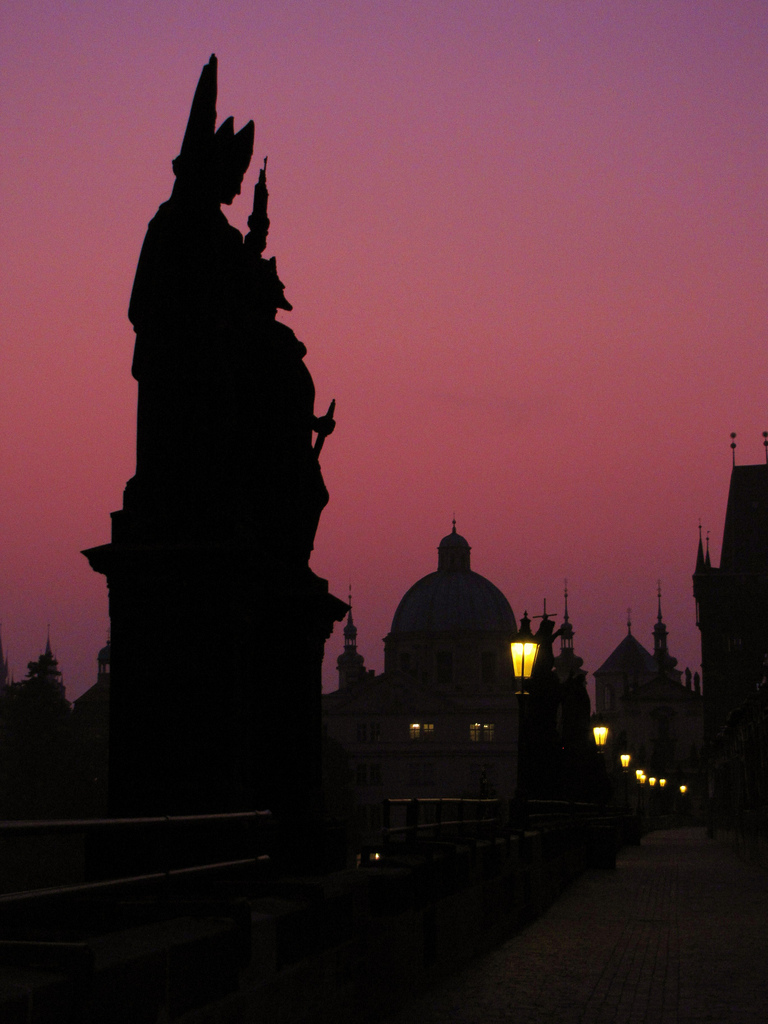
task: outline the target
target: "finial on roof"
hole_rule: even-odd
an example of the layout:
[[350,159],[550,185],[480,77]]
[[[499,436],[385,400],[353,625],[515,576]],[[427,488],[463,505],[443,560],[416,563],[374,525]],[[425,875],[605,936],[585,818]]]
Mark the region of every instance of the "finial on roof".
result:
[[698,528],[699,535],[698,542],[696,565],[696,572],[700,572],[705,569],[704,552],[703,548],[701,519],[699,519]]
[[730,435],[731,439],[731,443],[730,445],[732,452],[732,464],[735,468],[735,458],[736,442],[735,440],[737,436],[736,432],[732,432]]
[[564,623],[569,623],[568,608],[568,601],[567,578],[564,581]]
[[631,635],[631,608],[627,608],[627,621],[628,635]]
[[52,656],[52,653],[50,641],[50,625],[48,622],[47,629],[47,637],[45,653],[48,656]]
[[763,443],[765,451],[766,464],[768,464],[768,431],[763,431],[762,433],[763,439]]
[[708,569],[711,565],[709,547],[709,531],[707,531],[706,538],[706,547],[705,564]]
[[456,516],[454,511],[452,521],[452,533],[456,534]]
[[657,617],[657,621],[660,622],[662,621],[661,598],[661,583],[660,578],[657,582],[658,611]]

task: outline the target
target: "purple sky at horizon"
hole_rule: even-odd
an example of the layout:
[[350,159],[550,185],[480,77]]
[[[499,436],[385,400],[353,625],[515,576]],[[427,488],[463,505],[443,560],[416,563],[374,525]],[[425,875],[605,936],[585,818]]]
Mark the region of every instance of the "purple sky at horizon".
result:
[[[768,6],[761,2],[542,3],[532,0],[255,3],[247,2],[11,0],[1,10],[0,127],[2,131],[0,457],[0,624],[16,679],[44,647],[47,623],[71,699],[91,685],[108,626],[106,586],[79,551],[105,542],[135,460],[136,385],[129,373],[134,340],[126,309],[145,226],[168,195],[195,84],[211,52],[219,57],[219,119],[256,120],[255,155],[240,198],[225,212],[243,230],[259,165],[269,153],[270,234],[266,256],[275,255],[294,312],[282,316],[306,345],[320,412],[336,397],[337,429],[323,449],[322,464],[331,499],[320,525],[312,566],[343,599],[351,581],[360,647],[369,667],[383,668],[383,639],[404,591],[437,565],[437,545],[455,517],[472,547],[472,567],[502,588],[517,615],[561,608],[566,577],[577,652],[593,672],[622,639],[631,606],[633,634],[651,648],[658,578],[671,650],[682,668],[700,661],[691,582],[700,519],[718,565],[731,461],[729,432],[737,430],[739,464],[764,460],[768,238]],[[326,646],[325,686],[332,686],[343,637],[338,628]]]

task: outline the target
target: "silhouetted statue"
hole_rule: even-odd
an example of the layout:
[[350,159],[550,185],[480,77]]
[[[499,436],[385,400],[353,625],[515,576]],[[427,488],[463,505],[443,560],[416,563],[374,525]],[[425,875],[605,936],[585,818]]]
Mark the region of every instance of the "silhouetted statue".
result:
[[317,456],[333,426],[333,405],[325,417],[314,416],[315,387],[304,359],[306,348],[276,316],[278,309],[290,311],[274,260],[263,257],[268,232],[266,160],[259,176],[246,238],[230,224],[221,209],[238,195],[253,152],[254,122],[235,133],[231,117],[216,130],[217,62],[213,55],[200,76],[179,156],[173,162],[175,187],[147,227],[128,312],[136,333],[133,373],[139,384],[136,473],[125,488],[123,509],[112,514],[112,542],[85,552],[95,570],[107,576],[110,597],[111,645],[109,808],[116,816],[270,809],[280,821],[284,856],[310,858],[318,844],[307,840],[309,822],[321,828],[321,672],[324,641],[349,607],[328,592],[328,583],[311,572],[308,563],[320,514],[328,499]]
[[152,541],[251,541],[269,535],[271,549],[289,568],[307,567],[321,511],[328,499],[313,442],[313,431],[322,439],[334,428],[332,417],[314,417],[314,384],[304,361],[306,349],[287,326],[276,320],[277,309],[291,310],[273,259],[262,258],[268,232],[266,162],[260,173],[246,239],[228,222],[221,209],[238,195],[253,152],[254,122],[235,134],[231,117],[216,130],[217,62],[212,55],[198,82],[180,155],[172,162],[176,180],[171,197],[150,222],[138,266],[128,313],[137,335],[132,371],[139,384],[136,474],[125,490],[126,527],[132,540]]

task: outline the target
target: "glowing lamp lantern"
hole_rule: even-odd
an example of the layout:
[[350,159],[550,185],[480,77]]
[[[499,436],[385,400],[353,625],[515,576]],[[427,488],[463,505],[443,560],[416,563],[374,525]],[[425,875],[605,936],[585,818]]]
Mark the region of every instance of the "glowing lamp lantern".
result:
[[687,791],[687,785],[680,785],[679,790],[680,788],[680,793],[684,795]]
[[601,725],[595,725],[593,729],[594,738],[596,746],[601,750],[605,747],[609,731],[607,726]]
[[620,755],[621,766],[624,770],[628,769],[631,758],[631,755],[628,753],[624,753]]
[[644,774],[644,772],[642,768],[638,768],[637,770],[636,768],[636,778],[638,782],[642,779],[641,778]]
[[659,785],[661,788],[665,787],[667,780],[664,778],[660,778],[659,781]]
[[520,628],[515,638],[511,643],[511,649],[514,674],[520,685],[520,693],[526,693],[525,682],[531,678],[540,645],[531,632],[530,621],[526,611],[520,623]]
[[656,782],[657,781],[655,777],[650,777],[648,781],[651,786],[655,786]]

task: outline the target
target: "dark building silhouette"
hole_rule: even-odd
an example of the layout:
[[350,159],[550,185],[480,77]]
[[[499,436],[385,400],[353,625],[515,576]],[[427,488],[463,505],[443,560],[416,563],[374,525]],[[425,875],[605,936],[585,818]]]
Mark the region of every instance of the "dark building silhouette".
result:
[[509,645],[516,630],[515,618],[507,599],[493,583],[470,568],[470,546],[454,526],[438,547],[438,569],[416,582],[401,599],[385,642],[385,671],[377,676],[365,669],[363,658],[357,651],[357,631],[349,614],[342,655],[338,659],[339,689],[323,696],[323,719],[328,738],[339,743],[348,754],[356,798],[358,834],[374,839],[381,824],[381,802],[384,797],[480,796],[481,786],[490,794],[510,797],[514,790],[517,759],[518,716]]
[[[613,778],[616,795],[621,796],[619,757],[621,753],[631,753],[631,778],[634,785],[634,769],[643,768],[647,775],[668,779],[669,791],[665,798],[671,809],[675,784],[690,784],[698,778],[699,760],[703,739],[703,703],[698,677],[694,681],[689,669],[683,674],[668,649],[668,632],[662,616],[661,593],[659,588],[657,620],[653,628],[654,648],[653,654],[641,645],[631,632],[631,620],[627,624],[627,634],[607,659],[595,672],[596,713],[610,729],[605,755],[608,772]],[[688,800],[700,800],[701,795],[696,789]]]
[[711,740],[722,728],[729,713],[755,692],[763,679],[768,648],[768,464],[738,466],[734,464],[731,476],[719,568],[711,564],[708,541],[705,551],[700,534],[693,582],[697,622],[701,635],[705,736]]

